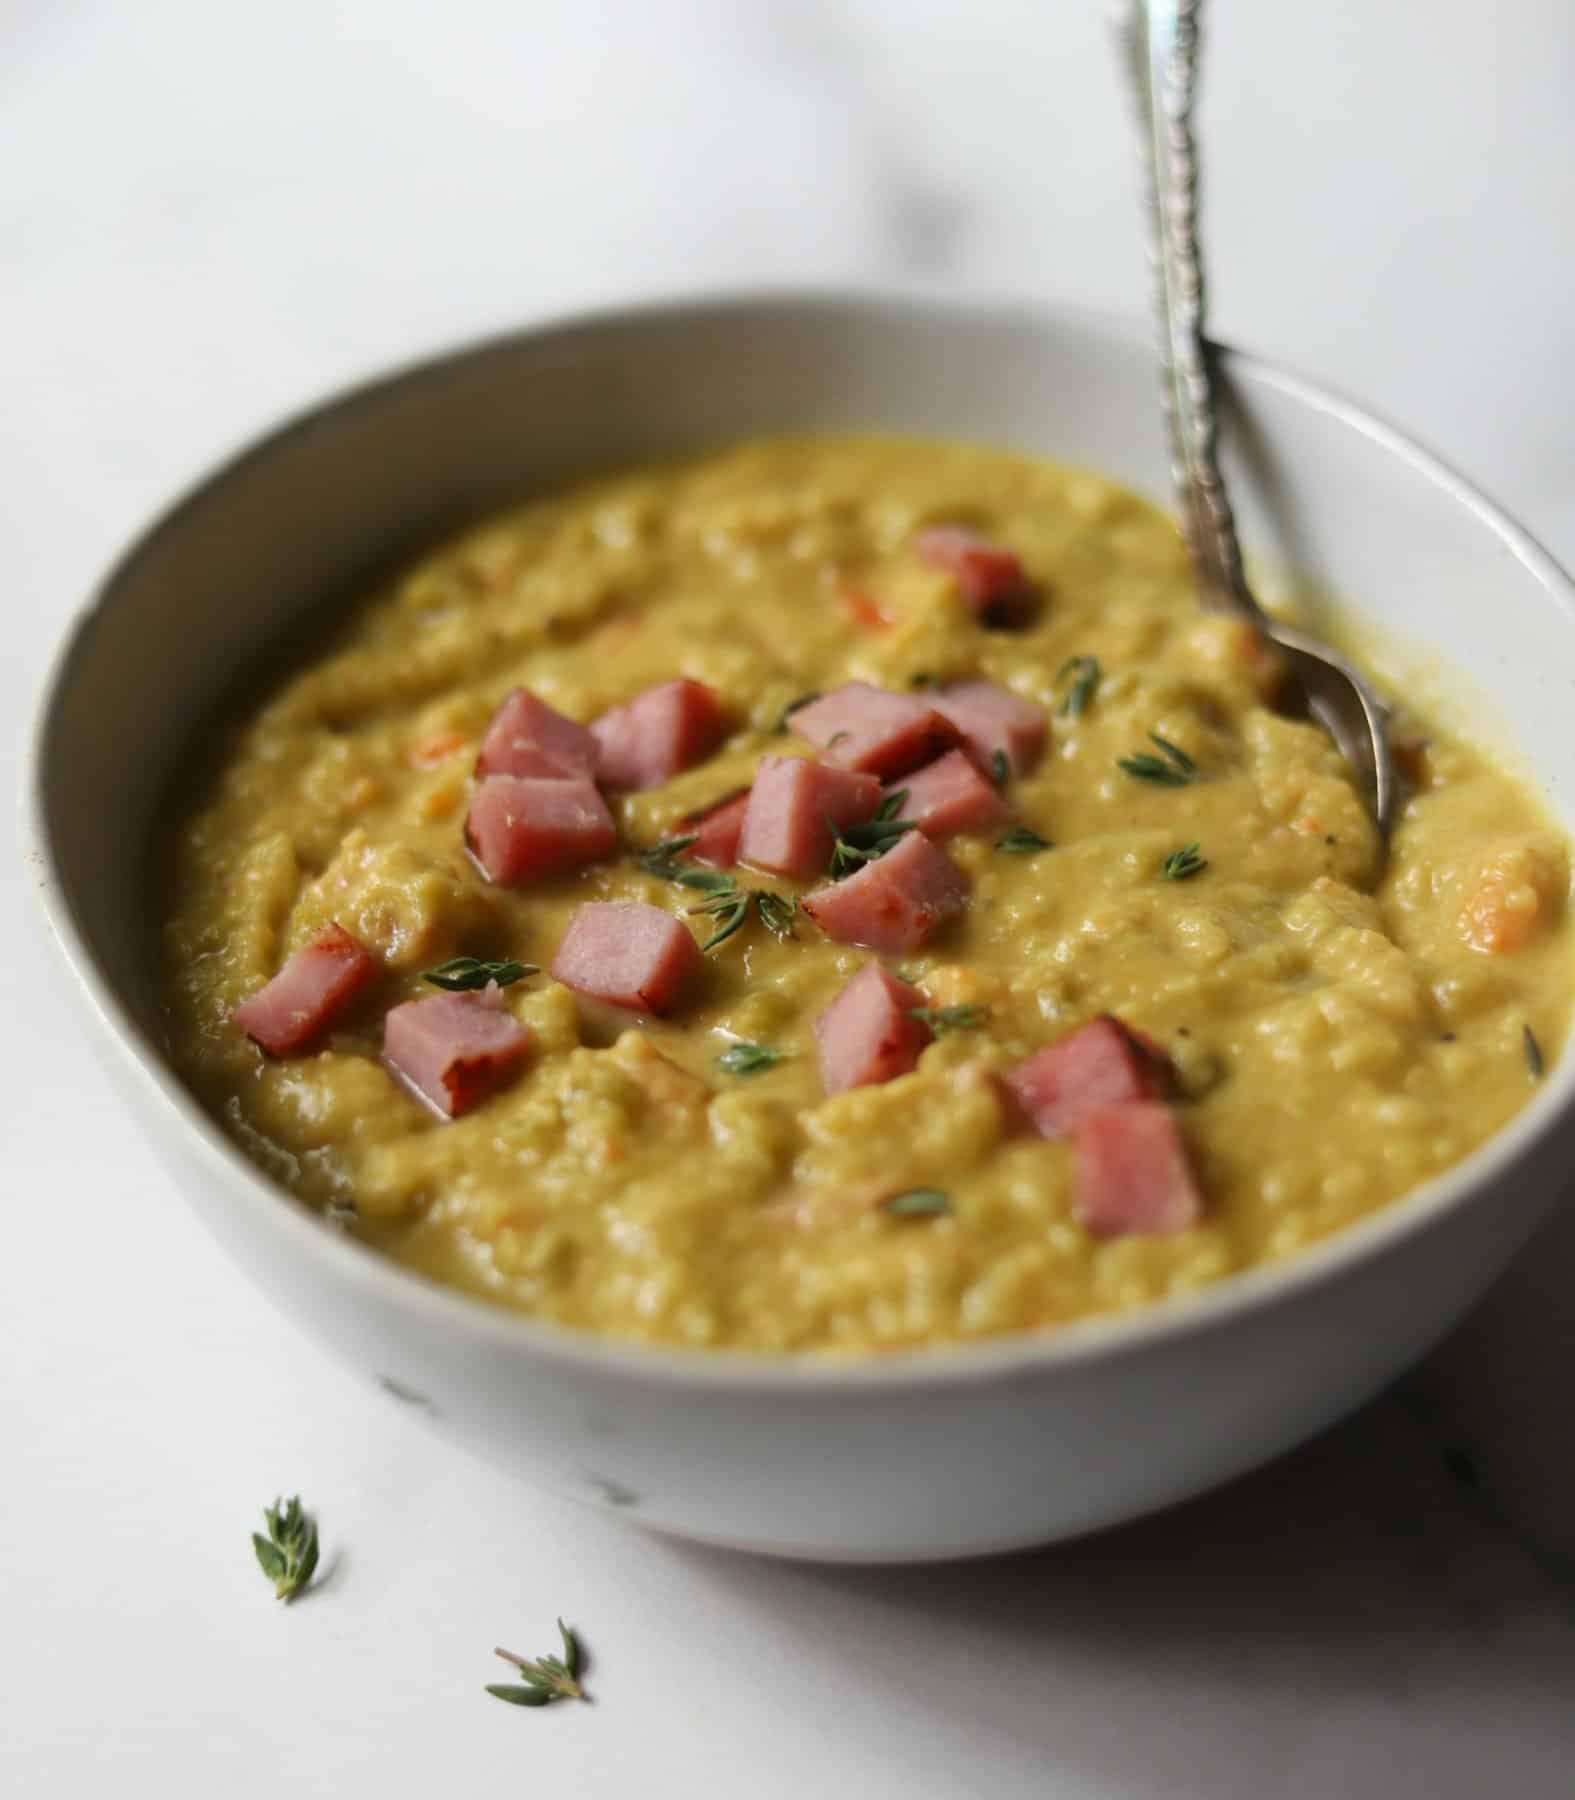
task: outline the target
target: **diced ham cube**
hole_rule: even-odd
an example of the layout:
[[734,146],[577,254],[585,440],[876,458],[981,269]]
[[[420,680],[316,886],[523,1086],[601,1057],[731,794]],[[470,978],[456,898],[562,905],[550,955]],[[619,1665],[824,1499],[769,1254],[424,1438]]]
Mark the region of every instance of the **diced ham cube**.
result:
[[830,937],[892,955],[916,950],[965,906],[968,892],[965,876],[929,838],[917,830],[905,834],[892,849],[846,878],[811,892],[800,904]]
[[641,790],[656,786],[704,758],[718,744],[726,726],[721,702],[712,689],[694,680],[676,679],[647,689],[626,703],[601,715],[590,727],[599,751],[597,770],[599,779],[613,788]]
[[774,873],[809,879],[827,870],[836,831],[871,818],[882,797],[877,778],[796,757],[768,755],[761,760],[748,799],[736,859]]
[[572,869],[610,854],[617,847],[617,829],[596,784],[588,777],[554,779],[497,775],[483,779],[472,800],[465,828],[467,846],[490,881],[507,886]]
[[272,979],[233,1011],[233,1020],[269,1054],[278,1057],[297,1052],[329,1028],[373,978],[379,966],[377,958],[337,923],[330,923],[310,943],[293,953]]
[[686,831],[692,831],[694,840],[687,853],[692,859],[717,868],[732,868],[738,861],[740,840],[750,792],[746,790],[721,801],[698,816],[685,822]]
[[988,681],[954,683],[933,693],[932,702],[960,733],[963,748],[982,770],[991,774],[997,751],[1004,752],[1011,774],[1022,775],[1038,760],[1046,742],[1048,724],[1043,709]]
[[593,902],[582,906],[570,922],[551,965],[552,976],[563,984],[592,997],[643,1012],[665,1013],[674,1007],[687,983],[700,971],[703,959],[695,939],[681,921],[659,907],[641,902]]
[[964,600],[988,626],[1009,626],[1022,623],[1031,613],[1035,597],[1016,552],[969,527],[953,524],[938,524],[918,530],[912,542],[922,561],[953,576]]
[[924,1046],[932,1040],[929,1028],[911,1013],[925,1003],[922,992],[888,973],[880,964],[871,962],[847,983],[836,998],[814,1021],[819,1068],[826,1093],[832,1094],[861,1085],[882,1083],[913,1069]]
[[844,768],[891,778],[923,765],[959,742],[959,730],[925,697],[888,691],[863,682],[850,682],[788,715],[788,728],[821,750],[825,761]]
[[907,790],[899,816],[914,823],[931,838],[939,839],[961,832],[982,832],[1005,823],[1011,812],[993,783],[985,778],[961,750],[953,750],[925,768],[891,785],[888,795]]
[[1074,1141],[1076,1184],[1073,1210],[1080,1223],[1097,1236],[1171,1233],[1189,1228],[1201,1218],[1202,1204],[1176,1118],[1170,1109],[1150,1100],[1106,1106],[1087,1115],[1078,1126]]
[[506,697],[493,716],[479,750],[476,767],[478,777],[500,774],[528,777],[594,776],[598,746],[589,729],[566,717],[524,688],[517,688]]
[[1070,1135],[1091,1112],[1117,1104],[1162,1099],[1174,1089],[1174,1071],[1167,1055],[1145,1035],[1135,1032],[1111,1015],[1101,1015],[1038,1051],[1003,1078],[1004,1084],[1034,1128],[1047,1138]]
[[408,1088],[443,1117],[452,1119],[474,1107],[516,1073],[529,1052],[530,1040],[525,1028],[484,994],[448,993],[408,1001],[390,1010],[384,1021],[383,1062]]

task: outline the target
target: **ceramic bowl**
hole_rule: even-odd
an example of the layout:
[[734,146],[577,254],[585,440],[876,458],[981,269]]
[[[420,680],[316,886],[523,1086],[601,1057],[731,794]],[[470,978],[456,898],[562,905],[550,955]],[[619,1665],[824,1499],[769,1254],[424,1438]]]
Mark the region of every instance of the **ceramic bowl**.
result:
[[[444,355],[332,399],[230,460],[158,520],[113,569],[72,627],[41,701],[24,829],[39,894],[112,1073],[179,1186],[246,1273],[344,1360],[451,1436],[535,1482],[668,1532],[775,1553],[824,1558],[935,1559],[1040,1543],[1156,1509],[1231,1477],[1303,1438],[1371,1394],[1444,1332],[1481,1294],[1550,1204],[1575,1140],[1575,1059],[1564,1058],[1513,1124],[1449,1174],[1294,1261],[1229,1279],[1199,1295],[1055,1331],[838,1365],[606,1342],[518,1317],[431,1284],[352,1242],[270,1185],[193,1102],[162,1048],[146,873],[152,815],[174,767],[233,676],[306,615],[467,518],[580,470],[773,429],[872,428],[988,440],[1096,467],[1158,498],[1168,487],[1151,353],[1142,327],[1065,313],[887,297],[748,297],[647,308],[553,325]],[[1226,354],[1232,472],[1248,550],[1350,600],[1386,635],[1469,673],[1478,729],[1511,733],[1565,825],[1575,824],[1575,590],[1550,560],[1493,506],[1403,437],[1352,406],[1247,355]]]

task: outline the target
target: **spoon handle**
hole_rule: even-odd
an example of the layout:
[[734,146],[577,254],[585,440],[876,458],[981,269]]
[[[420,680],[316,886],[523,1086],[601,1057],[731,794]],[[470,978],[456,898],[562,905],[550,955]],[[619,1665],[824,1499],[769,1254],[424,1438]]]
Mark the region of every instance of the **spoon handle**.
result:
[[1207,603],[1263,625],[1266,621],[1245,582],[1232,511],[1217,456],[1217,415],[1203,327],[1205,294],[1197,227],[1198,163],[1191,121],[1196,86],[1201,0],[1127,0],[1121,25],[1138,105],[1149,196],[1150,246],[1160,330],[1164,406],[1172,454],[1172,474],[1190,551]]

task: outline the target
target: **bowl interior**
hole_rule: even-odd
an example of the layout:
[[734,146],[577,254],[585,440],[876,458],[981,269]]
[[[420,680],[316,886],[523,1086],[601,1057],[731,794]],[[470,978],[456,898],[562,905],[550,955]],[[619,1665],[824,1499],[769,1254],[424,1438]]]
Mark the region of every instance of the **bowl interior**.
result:
[[[1098,468],[1159,499],[1169,487],[1152,356],[1142,327],[1059,314],[890,300],[798,299],[678,305],[532,332],[426,363],[331,402],[240,455],[165,515],[109,576],[67,647],[48,698],[37,745],[41,837],[72,923],[98,973],[150,1045],[159,1046],[146,863],[154,811],[223,687],[309,615],[334,606],[393,559],[467,518],[576,471],[757,432],[814,428],[883,429],[996,441]],[[1486,729],[1505,719],[1559,817],[1575,821],[1575,608],[1568,583],[1540,551],[1439,465],[1357,411],[1248,357],[1224,358],[1232,415],[1226,456],[1247,549],[1348,601],[1386,633],[1470,674]]]

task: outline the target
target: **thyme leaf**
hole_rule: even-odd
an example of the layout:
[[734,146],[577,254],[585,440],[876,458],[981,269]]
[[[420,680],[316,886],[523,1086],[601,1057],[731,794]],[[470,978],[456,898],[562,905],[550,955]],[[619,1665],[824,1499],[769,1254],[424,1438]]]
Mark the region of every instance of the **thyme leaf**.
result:
[[1061,699],[1057,710],[1063,716],[1077,718],[1084,714],[1100,683],[1102,673],[1098,660],[1091,656],[1081,655],[1069,659],[1058,672],[1056,680],[1060,682],[1070,677],[1070,683]]
[[305,1511],[298,1496],[293,1496],[288,1502],[278,1499],[264,1513],[268,1536],[252,1533],[252,1542],[256,1559],[265,1576],[274,1583],[275,1598],[287,1602],[293,1600],[310,1582],[318,1564],[319,1554],[318,1533],[315,1519]]
[[1198,770],[1196,762],[1178,746],[1154,732],[1149,732],[1149,739],[1163,753],[1158,757],[1147,751],[1137,752],[1117,760],[1117,766],[1128,775],[1157,785],[1172,786],[1185,786],[1197,777]]
[[775,729],[779,735],[788,729],[788,722],[793,714],[822,697],[818,690],[808,692],[790,701],[782,710]]
[[909,1009],[909,1016],[926,1025],[937,1035],[956,1029],[974,1029],[982,1025],[988,1016],[988,1007],[960,1004],[940,1007],[924,1006]]
[[915,828],[915,822],[897,817],[908,798],[909,790],[902,787],[883,797],[871,820],[839,828],[828,816],[826,822],[834,840],[829,872],[833,879],[841,878],[864,864],[877,859],[893,847],[899,838]]
[[1052,842],[1025,826],[1018,825],[996,841],[995,848],[1013,854],[1033,854],[1053,847]]
[[891,1196],[881,1203],[882,1210],[891,1216],[901,1218],[935,1217],[951,1213],[950,1196],[937,1188],[917,1187]]
[[771,933],[781,941],[795,936],[794,925],[798,902],[790,897],[784,897],[770,890],[761,889],[755,892],[755,906],[761,921]]
[[1544,1073],[1545,1065],[1544,1055],[1538,1039],[1529,1024],[1524,1024],[1522,1038],[1524,1055],[1528,1070],[1533,1080],[1540,1079]]
[[991,755],[991,774],[994,785],[1001,789],[1006,786],[1010,773],[1010,765],[1005,749],[997,748]]
[[1179,881],[1188,879],[1201,873],[1209,866],[1208,862],[1200,853],[1200,843],[1193,842],[1166,855],[1160,865],[1160,874],[1165,880]]
[[467,956],[457,956],[423,973],[422,980],[448,991],[481,990],[494,983],[503,988],[539,972],[539,966],[510,960],[483,961]]
[[528,1660],[501,1648],[495,1650],[496,1655],[516,1668],[524,1678],[522,1684],[487,1684],[485,1692],[510,1704],[528,1707],[540,1707],[561,1699],[587,1699],[580,1680],[583,1657],[576,1635],[560,1618],[557,1622],[563,1650],[562,1656],[549,1655]]
[[737,886],[734,876],[724,871],[708,869],[678,860],[682,852],[696,841],[696,833],[662,840],[639,855],[639,865],[645,872],[672,882],[715,895],[727,893]]
[[715,1058],[718,1067],[728,1074],[749,1075],[768,1069],[783,1059],[788,1054],[757,1043],[741,1041],[731,1045]]
[[709,916],[716,926],[712,934],[700,947],[703,953],[716,948],[742,928],[747,921],[753,898],[751,891],[738,889],[730,880],[729,886],[699,906],[689,909],[689,913]]

